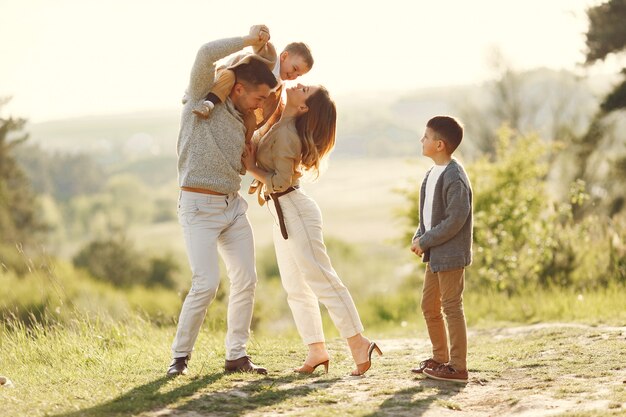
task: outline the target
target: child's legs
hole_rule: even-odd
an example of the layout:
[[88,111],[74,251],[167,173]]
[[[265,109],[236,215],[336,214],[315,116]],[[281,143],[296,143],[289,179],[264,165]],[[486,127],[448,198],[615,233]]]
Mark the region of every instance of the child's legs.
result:
[[432,272],[429,265],[427,264],[424,280],[421,308],[426,322],[429,335],[433,349],[433,359],[440,363],[444,363],[448,362],[449,356],[446,330],[442,313],[441,296],[439,278],[437,274]]
[[462,300],[462,296],[464,288],[464,268],[455,270],[439,272],[438,275],[443,311],[446,318],[448,332],[450,340],[450,356],[449,365],[458,370],[467,370],[466,360],[467,354],[467,332]]
[[236,79],[236,77],[233,71],[229,69],[222,69],[218,71],[217,69],[215,82],[212,88],[210,93],[215,95],[224,103],[234,86]]

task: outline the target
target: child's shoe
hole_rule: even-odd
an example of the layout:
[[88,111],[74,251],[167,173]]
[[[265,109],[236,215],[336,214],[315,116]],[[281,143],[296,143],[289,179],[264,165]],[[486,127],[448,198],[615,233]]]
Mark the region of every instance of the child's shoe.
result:
[[431,358],[429,358],[419,363],[418,367],[412,369],[410,370],[414,373],[422,374],[423,373],[425,369],[435,369],[441,365],[442,364],[438,362]]
[[209,116],[214,107],[214,103],[210,101],[206,100],[203,101],[203,102],[194,109],[191,111],[195,114],[200,118],[205,119],[207,119]]
[[467,370],[457,370],[453,368],[447,364],[443,364],[438,367],[434,369],[429,369],[427,368],[423,370],[423,374],[430,378],[443,381],[448,381],[460,383],[468,383],[468,374]]

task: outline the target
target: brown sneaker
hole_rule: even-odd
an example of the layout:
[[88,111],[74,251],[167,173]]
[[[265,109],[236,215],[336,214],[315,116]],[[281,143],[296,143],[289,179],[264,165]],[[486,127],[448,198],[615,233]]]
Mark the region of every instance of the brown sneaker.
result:
[[416,368],[411,369],[411,372],[419,374],[423,373],[425,369],[434,369],[441,365],[442,364],[438,362],[431,358],[428,359],[423,361],[418,364],[420,365]]
[[249,356],[245,356],[234,360],[225,360],[225,373],[240,372],[248,372],[262,374],[267,374],[266,368],[261,367],[254,364]]
[[467,370],[462,370],[458,371],[453,368],[447,364],[443,364],[434,369],[430,369],[426,368],[423,372],[427,377],[438,380],[455,382],[462,383],[468,383],[468,374]]

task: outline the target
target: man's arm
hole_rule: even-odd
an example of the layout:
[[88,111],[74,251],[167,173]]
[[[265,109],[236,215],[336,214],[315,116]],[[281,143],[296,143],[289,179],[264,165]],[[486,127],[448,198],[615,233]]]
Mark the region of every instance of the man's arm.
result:
[[209,92],[214,82],[215,74],[215,62],[229,55],[242,49],[247,46],[251,46],[255,47],[263,45],[267,42],[269,35],[264,25],[257,25],[251,27],[249,34],[245,36],[223,39],[210,42],[203,45],[199,50],[192,68],[187,93],[188,98],[192,100],[199,100],[204,98]]

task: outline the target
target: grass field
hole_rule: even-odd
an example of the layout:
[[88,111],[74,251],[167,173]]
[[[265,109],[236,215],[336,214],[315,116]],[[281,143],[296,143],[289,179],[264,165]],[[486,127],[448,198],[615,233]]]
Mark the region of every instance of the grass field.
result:
[[3,329],[0,350],[2,361],[1,372],[13,381],[13,388],[0,388],[0,400],[3,416],[43,416],[68,417],[91,416],[268,416],[280,415],[299,416],[445,416],[450,415],[497,416],[601,416],[626,415],[626,327],[616,327],[557,324],[469,330],[469,384],[461,385],[427,380],[408,371],[420,360],[430,356],[425,332],[407,333],[402,337],[371,333],[384,351],[384,356],[375,358],[372,370],[364,377],[347,376],[353,365],[344,341],[330,339],[331,365],[328,375],[299,376],[291,371],[305,357],[305,349],[297,338],[275,337],[253,337],[249,350],[255,360],[269,368],[269,376],[223,373],[223,335],[202,331],[188,376],[170,379],[165,376],[173,327],[160,328],[141,322],[111,325],[77,322],[66,328]]
[[[464,303],[469,327],[469,384],[453,385],[428,380],[410,373],[410,368],[429,356],[429,343],[419,311],[421,276],[417,261],[398,240],[406,231],[395,211],[406,207],[403,196],[393,190],[406,186],[409,180],[420,181],[428,164],[424,159],[412,162],[396,159],[334,161],[318,183],[303,185],[321,207],[325,222],[324,230],[336,269],[352,293],[370,338],[378,341],[384,352],[364,379],[347,376],[353,366],[348,350],[323,313],[332,359],[329,375],[299,376],[290,370],[300,365],[306,351],[296,334],[278,277],[266,273],[258,286],[254,330],[248,349],[255,361],[269,368],[269,376],[223,374],[224,302],[219,300],[210,309],[192,361],[190,375],[170,380],[164,376],[169,360],[169,348],[175,329],[171,324],[180,308],[181,294],[161,289],[119,288],[90,279],[67,263],[56,262],[33,268],[26,276],[0,273],[0,310],[11,313],[20,302],[40,315],[29,326],[0,320],[0,374],[11,379],[13,387],[0,387],[0,414],[8,416],[100,417],[105,416],[332,416],[603,416],[626,415],[626,288],[617,284],[587,291],[553,288],[530,288],[514,296],[479,289],[468,279]],[[139,248],[159,253],[169,251],[185,260],[182,235],[177,222],[135,226],[129,233]],[[246,196],[256,239],[258,269],[274,267],[265,261],[271,256],[271,216],[250,196]],[[172,206],[177,196],[175,184],[171,186]],[[223,287],[218,294],[223,297],[228,289]],[[186,269],[180,278],[188,282]]]
[[[322,211],[325,235],[351,243],[361,243],[379,245],[388,245],[391,240],[400,238],[406,226],[398,216],[397,211],[406,207],[405,198],[395,190],[408,186],[410,180],[421,181],[428,165],[425,159],[414,160],[390,158],[388,159],[344,159],[332,160],[328,168],[316,182],[303,183],[304,190],[315,199]],[[131,236],[139,245],[156,250],[170,248],[177,253],[184,253],[182,234],[177,221],[157,224],[141,225],[131,230]],[[255,195],[246,194],[251,179],[245,177],[242,182],[242,193],[249,204],[248,215],[252,224],[258,249],[271,243],[272,239],[271,229],[273,219],[265,206],[259,206]],[[174,183],[171,188],[172,203],[173,207],[178,194]]]

